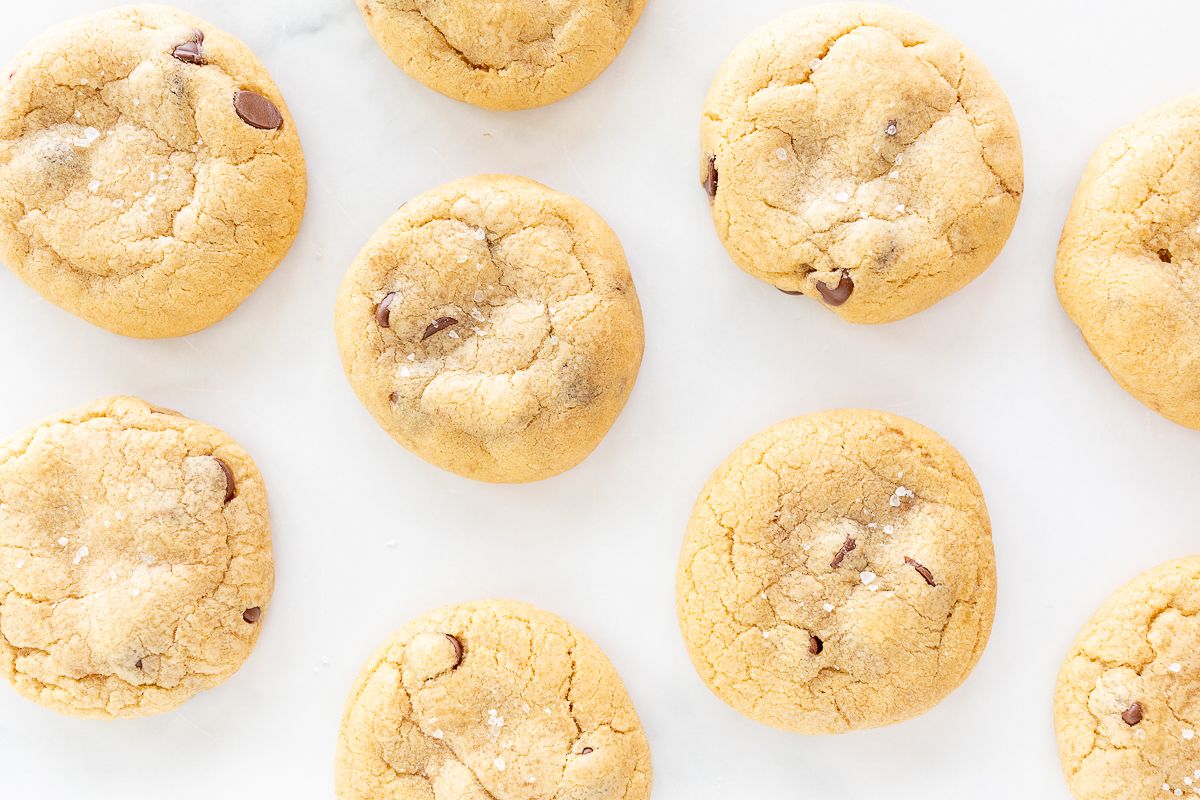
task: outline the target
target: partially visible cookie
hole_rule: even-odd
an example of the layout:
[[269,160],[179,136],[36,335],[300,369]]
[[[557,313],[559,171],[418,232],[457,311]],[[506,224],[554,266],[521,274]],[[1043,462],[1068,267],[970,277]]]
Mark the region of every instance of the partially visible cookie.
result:
[[262,477],[247,453],[222,431],[128,396],[99,401],[44,421],[0,444],[0,674],[30,699],[62,713],[88,717],[134,717],[168,711],[199,692],[218,685],[235,673],[254,647],[272,591],[273,569],[266,494]]
[[811,734],[830,734],[899,722],[928,710],[955,689],[973,668],[987,643],[995,608],[995,576],[990,524],[981,490],[963,458],[934,432],[903,418],[872,411],[838,410],[795,418],[768,429],[741,445],[712,476],[694,507],[677,575],[677,605],[684,637],[696,668],[714,694],[748,717],[775,727]]
[[615,669],[597,646],[561,618],[527,605],[504,600],[461,604],[426,614],[398,630],[363,669],[348,703],[339,739],[336,786],[338,800],[478,800],[530,798],[564,800],[644,800],[650,796],[651,768],[649,747],[635,709]]
[[379,423],[399,442],[432,464],[471,478],[499,482],[535,481],[575,467],[596,447],[623,408],[636,378],[644,346],[640,306],[620,243],[602,219],[582,202],[526,179],[507,176],[479,176],[447,184],[407,202],[379,229],[349,270],[337,299],[336,334],[349,382]]
[[296,126],[268,72],[243,43],[203,21],[163,5],[121,7],[60,25],[33,41],[0,78],[0,258],[34,289],[57,305],[101,327],[124,335],[149,338],[185,335],[203,329],[230,314],[277,266],[297,233],[305,205],[306,171]]
[[913,315],[960,289],[985,270],[1000,252],[1015,222],[1023,189],[1022,152],[1017,124],[1004,93],[978,58],[950,35],[915,14],[881,5],[849,3],[814,6],[783,17],[758,30],[736,48],[717,76],[707,98],[701,128],[700,178],[712,201],[712,215],[722,242],[740,268],[790,294],[810,296],[852,323],[882,323]]
[[615,59],[629,37],[646,4],[646,0],[384,0],[356,0],[371,31],[387,55],[408,74],[433,89],[452,98],[493,110],[516,110],[545,105],[564,98],[591,82]]
[[1195,556],[1156,566],[1116,591],[1083,628],[1060,672],[1055,697],[1055,720],[1062,767],[1076,800],[1132,800],[1195,795],[1200,786],[1200,557]]
[[1192,95],[1169,103],[1141,117],[1109,138],[1091,158],[1064,228],[1058,254],[1056,281],[1060,302],[1081,331],[1090,349],[1121,386],[1144,404],[1181,425],[1200,430],[1200,182],[1200,95]]

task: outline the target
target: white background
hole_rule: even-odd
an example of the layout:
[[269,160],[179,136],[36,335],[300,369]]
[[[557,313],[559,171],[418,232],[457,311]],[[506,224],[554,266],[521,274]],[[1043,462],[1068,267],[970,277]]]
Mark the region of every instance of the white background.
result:
[[[754,27],[799,4],[794,0],[653,0],[622,56],[593,86],[547,109],[511,114],[490,113],[446,99],[402,75],[375,46],[351,0],[189,0],[180,4],[246,40],[271,69],[301,126],[310,175],[309,211],[295,249],[275,274],[228,321],[186,339],[148,342],[115,337],[50,306],[6,270],[0,270],[0,435],[105,394],[133,393],[227,429],[257,458],[271,493],[279,585],[258,648],[237,677],[165,717],[114,723],[72,720],[40,709],[0,683],[0,770],[5,798],[329,798],[338,718],[358,666],[395,626],[436,605],[495,595],[527,600],[567,617],[599,642],[625,677],[652,743],[657,800],[886,797],[890,800],[1068,798],[1057,764],[1050,705],[1056,670],[1079,626],[1116,586],[1157,562],[1197,551],[1196,489],[1200,436],[1161,419],[1124,394],[1093,359],[1055,300],[1052,275],[1058,233],[1085,160],[1108,132],[1162,101],[1200,88],[1195,40],[1200,4],[1178,0],[1020,0],[1003,4],[939,0],[905,2],[960,37],[984,59],[1009,94],[1023,129],[1028,191],[1014,235],[998,262],[966,290],[910,320],[882,327],[852,327],[805,298],[788,297],[736,270],[717,241],[697,178],[698,119],[706,86],[729,50]],[[710,471],[747,435],[789,416],[844,404],[894,411],[933,427],[959,448],[977,473],[992,511],[1000,580],[996,627],[981,664],[962,688],[929,714],[903,725],[839,737],[813,738],[775,731],[743,718],[709,694],[691,668],[675,623],[673,582],[676,557],[692,502]],[[437,471],[393,443],[363,411],[343,378],[332,331],[332,306],[343,272],[369,234],[408,196],[477,171],[521,173],[581,198],[603,214],[625,243],[646,316],[647,356],[629,406],[595,455],[569,474],[530,486],[486,486]],[[0,61],[52,22],[109,5],[101,0],[7,1],[0,16]]]

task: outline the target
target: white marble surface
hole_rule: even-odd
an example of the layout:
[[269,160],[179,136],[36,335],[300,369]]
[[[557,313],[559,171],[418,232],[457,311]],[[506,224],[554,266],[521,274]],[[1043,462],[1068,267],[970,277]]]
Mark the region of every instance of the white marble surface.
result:
[[[258,649],[235,679],[164,717],[111,724],[71,720],[39,709],[0,684],[0,798],[330,798],[334,743],[343,702],[359,665],[392,627],[432,606],[468,598],[508,596],[532,601],[572,619],[601,643],[625,677],[652,740],[658,800],[816,797],[942,800],[1068,797],[1057,767],[1049,703],[1057,666],[1079,625],[1115,586],[1150,564],[1197,550],[1196,476],[1200,437],[1152,415],[1123,393],[1096,364],[1055,301],[1051,278],[1057,234],[1089,151],[1113,128],[1159,102],[1200,87],[1194,54],[1200,4],[1171,0],[1015,0],[1006,4],[929,0],[907,1],[976,48],[1010,94],[1025,133],[1028,192],[1013,240],[992,270],[958,295],[911,320],[881,328],[849,327],[808,300],[786,297],[734,269],[715,238],[696,176],[698,114],[708,82],[729,49],[754,26],[797,4],[796,0],[654,0],[622,57],[592,88],[547,109],[504,116],[461,105],[425,89],[394,69],[372,42],[351,0],[187,0],[181,4],[247,40],[279,80],[302,129],[311,179],[309,211],[296,248],[274,276],[227,322],[184,340],[148,342],[116,338],[55,309],[0,269],[0,430],[6,433],[48,414],[108,393],[135,393],[226,428],[252,451],[269,480],[278,562],[278,591]],[[1000,607],[989,650],[965,686],[931,713],[901,726],[834,738],[807,738],[774,731],[742,718],[708,694],[690,667],[674,619],[675,558],[692,501],[710,470],[750,432],[793,414],[840,405],[876,407],[909,415],[948,436],[974,465],[993,512],[1000,573]],[[625,243],[646,312],[648,347],[641,378],[628,408],[595,456],[566,476],[524,488],[479,485],[434,470],[393,444],[360,407],[342,377],[332,334],[332,302],[343,271],[368,235],[403,199],[452,178],[485,171],[522,173],[583,198],[608,219]],[[0,61],[53,21],[109,5],[101,0],[9,1],[0,15]]]

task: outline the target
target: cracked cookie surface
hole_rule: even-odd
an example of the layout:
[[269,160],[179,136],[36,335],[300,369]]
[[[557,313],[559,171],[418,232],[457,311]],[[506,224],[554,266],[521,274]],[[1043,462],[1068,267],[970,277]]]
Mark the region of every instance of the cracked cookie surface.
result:
[[598,646],[560,618],[527,605],[503,600],[462,604],[432,612],[403,626],[375,655],[359,676],[344,716],[338,750],[336,787],[339,800],[638,800],[650,797],[651,774],[650,751],[637,714],[617,673]]
[[406,73],[433,89],[452,98],[493,110],[516,110],[545,105],[564,98],[591,82],[615,59],[629,37],[646,4],[646,0],[356,0],[371,31],[387,55]]
[[763,431],[738,448],[712,476],[694,507],[677,575],[677,605],[683,633],[697,671],[715,694],[749,718],[780,728],[813,734],[837,733],[903,721],[936,705],[968,676],[987,643],[995,608],[995,569],[989,519],[980,488],[963,458],[935,433],[908,420],[879,412],[838,410],[795,418]]
[[428,462],[461,475],[492,482],[525,482],[549,477],[577,465],[597,446],[620,413],[632,389],[643,353],[643,317],[620,242],[600,217],[580,201],[526,179],[507,176],[478,176],[448,184],[408,201],[376,233],[349,270],[339,296],[336,315],[337,338],[347,376],[364,405],[395,439]]
[[1055,697],[1055,721],[1062,766],[1073,795],[1080,800],[1138,800],[1185,795],[1191,797],[1200,785],[1200,620],[1200,557],[1193,556],[1154,567],[1115,592],[1083,628],[1060,672]]
[[0,673],[25,696],[58,712],[85,717],[132,717],[164,712],[231,677],[253,649],[274,584],[266,494],[261,476],[247,453],[220,430],[126,396],[96,402],[42,422],[0,444]]
[[34,289],[60,307],[112,332],[146,338],[184,335],[205,328],[230,314],[277,266],[297,233],[305,204],[306,172],[295,125],[271,76],[243,43],[201,20],[163,6],[145,5],[121,8],[66,23],[36,38],[0,77],[0,258]]
[[915,314],[957,291],[983,272],[1000,252],[1014,225],[1024,185],[1019,131],[1006,97],[981,62],[948,34],[912,13],[874,4],[836,4],[807,8],[766,25],[739,45],[722,68],[709,92],[701,125],[701,179],[709,195],[718,235],[735,262],[745,271],[790,294],[807,294],[852,323],[883,323]]
[[1200,430],[1200,185],[1200,94],[1167,103],[1114,134],[1098,149],[1087,167],[1062,234],[1055,279],[1060,301],[1099,361],[1122,387],[1144,404],[1181,425]]

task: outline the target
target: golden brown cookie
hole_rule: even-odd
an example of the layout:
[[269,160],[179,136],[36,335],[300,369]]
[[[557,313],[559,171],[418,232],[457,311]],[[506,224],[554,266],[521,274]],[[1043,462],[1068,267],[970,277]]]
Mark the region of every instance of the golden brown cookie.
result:
[[934,432],[903,418],[872,411],[838,410],[795,418],[760,433],[738,448],[710,479],[695,506],[681,556],[677,581],[677,604],[683,632],[696,669],[715,694],[743,714],[772,726],[812,734],[836,733],[899,722],[928,710],[955,689],[974,667],[988,640],[995,607],[994,556],[988,515],[979,485],[962,457]]
[[915,14],[881,5],[851,3],[812,6],[767,24],[739,45],[719,72],[709,92],[702,121],[700,177],[712,201],[712,215],[722,242],[740,268],[790,294],[811,296],[850,322],[883,323],[912,315],[952,294],[982,273],[999,254],[1015,222],[1023,189],[1022,153],[1017,125],[1006,97],[982,63],[957,40]]
[[87,717],[136,717],[167,711],[234,675],[255,645],[274,583],[266,494],[262,478],[248,454],[222,431],[127,396],[93,403],[42,422],[0,444],[0,674],[27,697],[58,712]]
[[339,740],[336,786],[339,800],[625,800],[646,800],[651,794],[650,750],[636,712],[615,669],[597,646],[561,618],[527,605],[504,600],[461,604],[426,614],[398,630],[364,668],[348,703]]
[[125,335],[148,338],[178,336],[201,330],[230,314],[277,266],[297,233],[305,205],[306,171],[296,126],[268,72],[243,43],[203,21],[166,6],[144,5],[118,8],[62,24],[33,41],[1,77],[0,86],[0,258],[34,289],[57,305],[101,327]]
[[1055,697],[1056,728],[1063,771],[1077,800],[1147,800],[1182,796],[1195,797],[1200,789],[1200,640],[1200,556],[1160,564],[1116,591],[1082,630],[1060,672]]
[[582,461],[599,443],[621,411],[634,385],[643,350],[643,328],[639,303],[621,245],[606,223],[582,202],[526,179],[507,176],[479,176],[450,183],[409,201],[382,226],[355,261],[345,279],[337,304],[336,333],[347,376],[362,402],[397,441],[431,463],[464,476],[494,482],[534,481],[560,473]]

